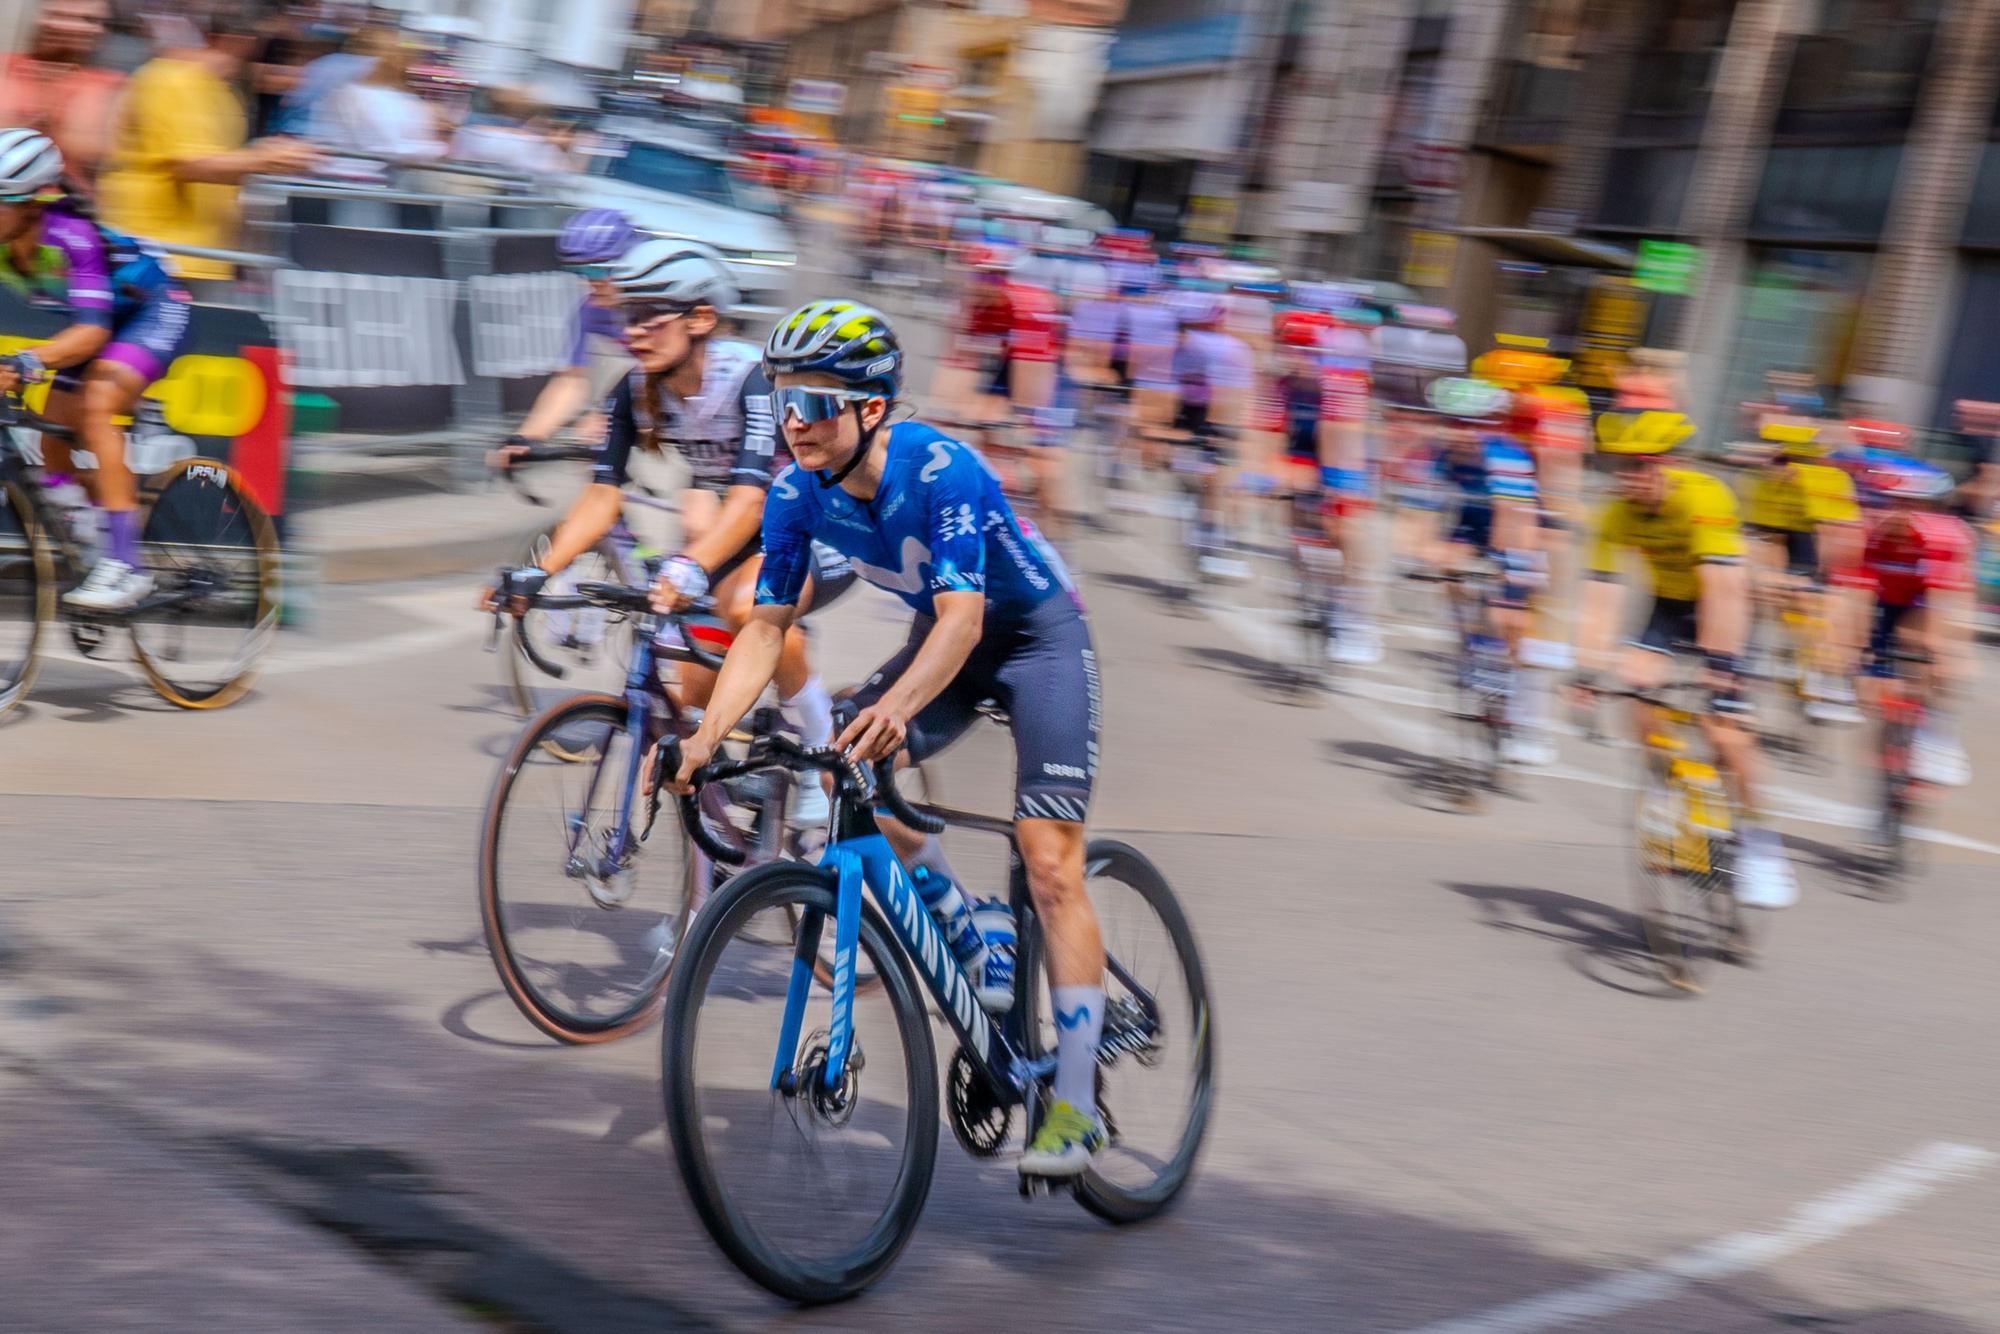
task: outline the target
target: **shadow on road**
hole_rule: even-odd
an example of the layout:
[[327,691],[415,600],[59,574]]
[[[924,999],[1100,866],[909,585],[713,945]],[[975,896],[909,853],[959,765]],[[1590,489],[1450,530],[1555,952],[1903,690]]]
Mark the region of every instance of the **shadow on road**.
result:
[[1807,837],[1788,829],[1783,838],[1788,851],[1801,858],[1803,866],[1826,874],[1838,883],[1839,891],[1849,897],[1894,902],[1902,896],[1897,880],[1883,876],[1877,857],[1856,848],[1838,845]]
[[1150,596],[1165,608],[1182,617],[1193,617],[1200,610],[1183,585],[1151,576],[1120,571],[1111,571],[1092,575],[1093,579],[1106,585],[1140,592]]
[[1557,891],[1518,886],[1445,882],[1443,887],[1472,901],[1482,922],[1496,930],[1534,936],[1565,945],[1569,962],[1578,972],[1601,985],[1632,995],[1673,999],[1685,998],[1688,993],[1667,985],[1642,942],[1640,920],[1636,913]]

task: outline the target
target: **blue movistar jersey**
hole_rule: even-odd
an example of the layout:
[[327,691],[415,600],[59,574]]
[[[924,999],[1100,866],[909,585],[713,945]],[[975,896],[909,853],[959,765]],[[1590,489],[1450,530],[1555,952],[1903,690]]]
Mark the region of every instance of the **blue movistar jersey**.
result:
[[934,595],[940,592],[975,591],[986,596],[985,620],[989,626],[1017,624],[1051,597],[1075,598],[1068,574],[1053,550],[1012,513],[997,480],[974,450],[922,423],[908,422],[890,427],[883,477],[875,498],[865,502],[792,465],[773,479],[764,513],[762,570],[756,597],[759,604],[796,605],[813,568],[811,544],[815,539],[847,556],[861,578],[898,596],[922,615],[935,615]]

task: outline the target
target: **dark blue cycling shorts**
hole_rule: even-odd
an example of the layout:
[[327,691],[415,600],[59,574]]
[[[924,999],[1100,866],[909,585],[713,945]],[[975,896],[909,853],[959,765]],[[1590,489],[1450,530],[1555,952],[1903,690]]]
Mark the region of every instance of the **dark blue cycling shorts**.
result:
[[[921,762],[940,751],[970,728],[982,703],[991,700],[1008,713],[1016,751],[1015,819],[1044,818],[1082,823],[1087,815],[1098,760],[1101,705],[1099,673],[1086,619],[1068,598],[1054,596],[1030,611],[1022,621],[1010,626],[989,625],[958,677],[910,722],[907,745],[913,758]],[[876,703],[909,666],[935,622],[919,615],[904,646],[868,679],[854,697],[863,708]]]

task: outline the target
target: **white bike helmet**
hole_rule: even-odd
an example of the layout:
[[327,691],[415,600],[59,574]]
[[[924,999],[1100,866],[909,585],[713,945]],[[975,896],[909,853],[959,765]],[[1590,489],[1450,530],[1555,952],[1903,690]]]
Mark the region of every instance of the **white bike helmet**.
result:
[[38,131],[26,128],[0,129],[0,198],[29,196],[59,181],[64,167],[62,155],[53,140]]
[[618,261],[609,277],[623,301],[655,300],[684,307],[706,305],[723,312],[737,305],[740,299],[736,282],[722,256],[712,248],[697,241],[658,239],[641,242]]

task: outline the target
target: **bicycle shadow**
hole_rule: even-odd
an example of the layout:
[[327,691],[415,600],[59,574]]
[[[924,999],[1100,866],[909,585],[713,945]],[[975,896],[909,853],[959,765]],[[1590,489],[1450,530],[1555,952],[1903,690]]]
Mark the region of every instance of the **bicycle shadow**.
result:
[[1449,761],[1381,742],[1349,740],[1337,741],[1322,741],[1321,746],[1328,762],[1396,781],[1413,805],[1422,810],[1454,815],[1476,815],[1487,809],[1496,798],[1525,803],[1527,796],[1503,778],[1499,789],[1480,789],[1469,801],[1465,785]]
[[1163,607],[1184,618],[1191,618],[1199,614],[1199,607],[1185,586],[1151,576],[1120,571],[1108,571],[1093,576],[1096,580],[1106,585],[1144,593],[1152,598]]
[[1582,976],[1612,990],[1655,999],[1685,999],[1690,993],[1668,985],[1643,943],[1639,916],[1634,912],[1557,891],[1519,886],[1442,881],[1442,887],[1471,901],[1482,923],[1496,930],[1534,936],[1564,946],[1566,959]]
[[[1184,646],[1179,649],[1184,659],[1201,669],[1230,675],[1281,702],[1299,704],[1316,702],[1326,692],[1316,689],[1306,682],[1297,668],[1238,650],[1213,646]],[[1331,690],[1337,693],[1337,683]]]
[[1788,827],[1784,835],[1784,844],[1788,852],[1804,857],[1803,866],[1822,872],[1836,883],[1837,892],[1849,897],[1873,901],[1892,901],[1901,897],[1894,877],[1884,875],[1878,857],[1857,848],[1837,845],[1801,835]]

